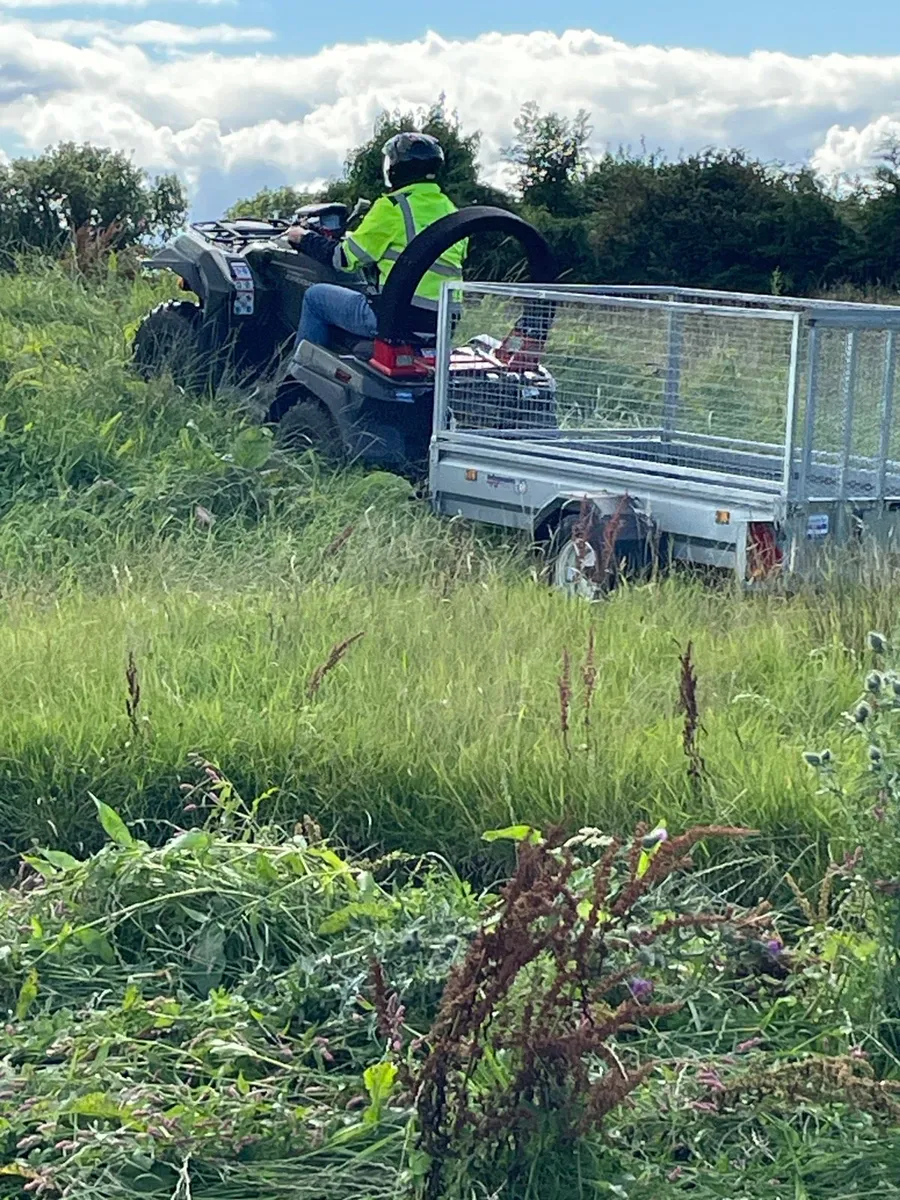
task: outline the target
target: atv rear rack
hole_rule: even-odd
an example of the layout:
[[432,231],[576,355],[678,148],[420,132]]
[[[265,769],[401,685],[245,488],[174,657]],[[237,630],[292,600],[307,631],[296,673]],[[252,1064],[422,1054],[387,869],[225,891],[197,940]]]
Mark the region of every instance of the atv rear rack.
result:
[[[192,223],[191,228],[213,244],[225,248],[239,251],[250,243],[281,235],[291,226],[289,221],[278,219],[266,219],[251,217],[244,217],[233,221],[213,220]],[[248,228],[252,224],[256,228]]]

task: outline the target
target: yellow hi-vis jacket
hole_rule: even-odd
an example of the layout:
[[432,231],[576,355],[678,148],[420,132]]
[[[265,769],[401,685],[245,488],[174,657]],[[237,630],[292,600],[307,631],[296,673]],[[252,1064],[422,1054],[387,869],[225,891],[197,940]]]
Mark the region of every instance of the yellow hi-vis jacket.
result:
[[[349,271],[377,264],[380,284],[382,288],[400,254],[421,230],[444,216],[457,211],[456,207],[435,182],[419,182],[405,186],[376,200],[358,227],[344,238],[335,251],[333,264],[336,268]],[[417,286],[413,302],[414,308],[437,312],[441,286],[447,279],[462,282],[462,268],[467,250],[465,239],[444,252],[424,275]]]

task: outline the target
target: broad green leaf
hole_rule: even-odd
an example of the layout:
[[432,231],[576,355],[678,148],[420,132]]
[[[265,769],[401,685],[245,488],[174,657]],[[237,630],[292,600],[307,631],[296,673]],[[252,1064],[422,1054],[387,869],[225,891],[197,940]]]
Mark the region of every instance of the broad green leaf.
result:
[[123,999],[122,1008],[124,1012],[129,1012],[141,1001],[141,994],[140,990],[136,985],[132,983],[126,989]]
[[842,951],[851,955],[864,962],[877,952],[878,943],[873,939],[832,930],[826,937],[823,945],[822,956],[825,962],[834,963]]
[[89,927],[82,927],[75,930],[74,935],[90,954],[98,958],[107,965],[115,964],[116,960],[116,955],[110,943],[97,929]]
[[[594,901],[589,898],[585,898],[578,903],[576,911],[578,916],[583,920],[588,920],[594,908]],[[602,924],[610,921],[610,913],[604,909],[600,909],[597,913],[597,923]]]
[[215,920],[209,920],[202,928],[195,943],[192,956],[196,969],[191,973],[197,988],[202,994],[207,995],[222,982],[226,963],[224,951],[226,939],[226,931]]
[[80,861],[69,854],[65,852],[56,850],[40,849],[39,854],[53,866],[62,871],[74,869],[82,865]]
[[273,883],[278,881],[279,875],[269,856],[264,851],[260,851],[254,855],[254,866],[258,875],[264,882]]
[[42,857],[31,855],[23,855],[23,861],[46,880],[51,879],[57,875],[57,869]]
[[236,465],[245,469],[258,469],[264,466],[271,456],[272,448],[272,436],[269,431],[259,426],[251,426],[242,430],[234,441],[231,455],[233,461]]
[[349,926],[353,915],[352,906],[348,905],[330,914],[320,922],[317,931],[318,935],[328,935],[344,932]]
[[120,1105],[110,1098],[106,1093],[97,1091],[89,1093],[75,1098],[63,1107],[67,1113],[91,1117],[97,1117],[111,1119],[127,1118],[129,1114],[128,1109]]
[[119,846],[125,848],[133,847],[135,842],[125,823],[116,811],[101,801],[96,797],[92,795],[101,825],[108,837]]
[[348,881],[355,888],[356,882],[348,864],[330,848],[317,846],[309,848],[305,851],[305,855],[320,859],[335,870],[334,871],[348,877]]
[[389,1099],[394,1087],[398,1069],[395,1064],[388,1062],[382,1062],[372,1065],[364,1071],[363,1081],[370,1100],[370,1105],[364,1114],[363,1120],[367,1123],[376,1123],[380,1118],[385,1101]]
[[24,1019],[37,997],[39,988],[38,973],[33,968],[29,973],[20,990],[16,1004],[15,1015],[18,1020]]
[[542,837],[541,831],[529,825],[515,825],[501,829],[485,831],[482,835],[482,840],[489,843],[499,840],[529,841],[533,844],[539,843]]
[[409,1154],[407,1161],[407,1165],[410,1175],[414,1178],[422,1178],[427,1174],[431,1166],[432,1162],[431,1156],[424,1151],[416,1149],[412,1149]]
[[395,912],[395,905],[385,901],[373,901],[354,902],[348,904],[325,917],[319,925],[317,931],[321,935],[333,934],[342,932],[348,928],[352,920],[356,918],[367,918],[377,921],[389,920]]
[[195,851],[208,849],[213,841],[209,833],[199,829],[193,829],[179,834],[168,842],[164,848],[166,854],[184,851]]

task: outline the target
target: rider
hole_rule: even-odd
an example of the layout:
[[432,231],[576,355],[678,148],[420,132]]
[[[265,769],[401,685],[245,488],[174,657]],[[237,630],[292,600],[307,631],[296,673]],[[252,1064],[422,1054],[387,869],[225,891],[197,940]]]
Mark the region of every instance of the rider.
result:
[[[377,266],[380,289],[384,285],[396,260],[416,234],[438,219],[457,210],[435,180],[445,158],[439,142],[432,136],[416,132],[403,132],[389,139],[383,147],[383,174],[388,193],[376,200],[358,227],[337,244],[318,233],[294,225],[287,232],[288,241],[308,255],[339,270],[354,271],[362,267]],[[364,294],[336,284],[313,284],[304,295],[297,339],[328,346],[329,327],[338,327],[355,336],[373,338],[378,325],[375,312]],[[464,239],[444,252],[419,281],[413,300],[413,310],[420,318],[414,332],[433,332],[441,285],[446,279],[461,280],[467,245]]]

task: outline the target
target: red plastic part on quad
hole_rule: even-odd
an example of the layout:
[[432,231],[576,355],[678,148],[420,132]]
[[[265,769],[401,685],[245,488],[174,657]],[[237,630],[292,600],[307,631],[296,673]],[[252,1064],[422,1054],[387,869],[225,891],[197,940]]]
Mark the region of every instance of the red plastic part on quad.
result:
[[[453,374],[482,372],[488,370],[503,372],[519,372],[537,369],[543,344],[535,339],[522,336],[514,329],[494,352],[481,347],[462,346],[451,352],[449,368]],[[424,378],[433,374],[435,367],[435,352],[430,347],[420,351],[408,344],[397,345],[378,339],[374,343],[373,353],[369,361],[371,365],[389,378],[396,379]]]
[[375,339],[373,352],[369,361],[372,366],[390,378],[420,378],[427,377],[433,372],[434,366],[433,353],[430,359],[421,353],[417,353],[413,346],[393,344],[381,339]]

